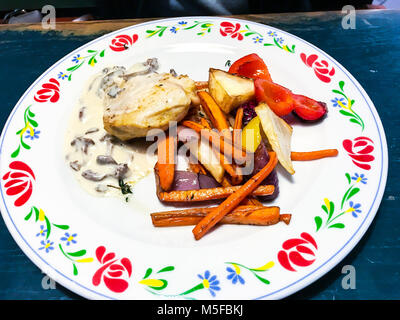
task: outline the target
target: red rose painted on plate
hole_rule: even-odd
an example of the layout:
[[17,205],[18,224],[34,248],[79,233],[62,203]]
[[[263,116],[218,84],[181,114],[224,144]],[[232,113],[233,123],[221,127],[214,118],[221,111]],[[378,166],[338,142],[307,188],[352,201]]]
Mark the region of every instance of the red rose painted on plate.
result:
[[122,34],[124,35],[119,35],[112,39],[111,44],[109,47],[114,51],[118,52],[127,50],[128,49],[138,40],[138,35],[136,34],[132,35],[132,37],[128,35]]
[[32,193],[32,181],[35,180],[35,176],[32,170],[28,165],[23,162],[19,161],[15,161],[9,164],[9,168],[12,170],[8,172],[1,178],[7,182],[3,185],[6,190],[6,194],[10,196],[14,196],[18,195],[18,197],[13,204],[18,207],[24,205],[29,199]]
[[243,40],[244,37],[243,36],[239,31],[241,26],[240,23],[234,23],[236,24],[229,22],[222,22],[220,25],[220,32],[222,36],[229,36],[232,38],[236,38],[239,40]]
[[305,232],[300,234],[300,238],[293,238],[285,241],[282,245],[282,250],[278,252],[278,260],[282,266],[286,269],[290,271],[296,271],[293,266],[294,265],[301,267],[305,267],[311,265],[315,260],[315,258],[310,260],[306,259],[303,254],[306,254],[314,257],[315,255],[314,250],[318,250],[317,244],[313,237],[309,234]]
[[42,85],[42,89],[38,90],[35,95],[34,98],[35,101],[42,103],[50,101],[50,102],[54,103],[58,101],[60,96],[59,92],[60,90],[59,88],[60,84],[56,79],[52,78],[48,80],[48,82]]
[[101,282],[103,280],[108,289],[116,293],[120,293],[125,291],[128,288],[129,284],[127,280],[131,277],[132,271],[132,266],[129,258],[115,259],[115,253],[111,252],[106,254],[106,250],[104,246],[101,246],[96,249],[96,254],[97,260],[103,265],[96,272],[93,277],[92,280],[93,285],[98,286]]
[[352,159],[353,163],[359,167],[366,170],[371,170],[371,165],[367,163],[372,161],[376,158],[371,154],[374,150],[373,142],[370,138],[362,136],[354,139],[354,141],[347,139],[343,141],[343,145],[344,149],[348,152],[348,154]]
[[301,52],[300,56],[302,60],[307,66],[312,68],[314,71],[317,77],[322,81],[328,83],[331,81],[331,77],[335,74],[335,71],[334,66],[330,68],[328,62],[325,60],[318,60],[318,56],[316,54],[312,54],[307,57],[306,54],[302,53]]

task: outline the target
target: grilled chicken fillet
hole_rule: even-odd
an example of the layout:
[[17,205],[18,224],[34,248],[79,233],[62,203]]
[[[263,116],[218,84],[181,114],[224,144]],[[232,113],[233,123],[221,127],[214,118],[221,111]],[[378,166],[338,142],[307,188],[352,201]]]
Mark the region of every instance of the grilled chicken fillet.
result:
[[185,75],[181,75],[176,77],[169,73],[152,73],[144,75],[140,75],[128,78],[119,85],[119,93],[114,97],[107,96],[105,110],[103,116],[104,127],[106,131],[122,140],[128,140],[133,138],[146,136],[147,132],[152,129],[167,129],[170,121],[179,121],[183,119],[187,113],[192,102],[196,100],[196,93],[195,82]]

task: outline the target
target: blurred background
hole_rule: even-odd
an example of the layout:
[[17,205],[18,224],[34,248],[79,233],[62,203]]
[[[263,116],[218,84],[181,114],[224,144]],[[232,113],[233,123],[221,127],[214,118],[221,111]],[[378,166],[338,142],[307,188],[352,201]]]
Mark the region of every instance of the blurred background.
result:
[[0,23],[27,23],[40,22],[42,17],[41,8],[45,5],[53,5],[56,9],[56,21],[69,21],[142,18],[155,17],[164,17],[198,15],[225,15],[271,13],[340,10],[346,5],[352,5],[357,9],[400,9],[400,0],[332,0],[328,1],[314,0],[155,0],[149,1],[141,0],[43,0],[0,0]]

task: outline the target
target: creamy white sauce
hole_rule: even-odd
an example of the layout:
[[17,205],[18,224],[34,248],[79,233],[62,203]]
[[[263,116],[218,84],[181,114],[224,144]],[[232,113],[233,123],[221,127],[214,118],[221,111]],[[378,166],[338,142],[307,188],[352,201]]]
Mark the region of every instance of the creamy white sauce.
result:
[[[114,137],[114,143],[107,142],[103,137],[112,137],[104,130],[103,121],[103,115],[107,93],[114,95],[116,87],[114,84],[124,80],[119,75],[140,71],[146,69],[143,63],[137,63],[127,70],[119,70],[118,67],[108,68],[108,72],[115,71],[109,78],[105,78],[106,73],[97,74],[90,78],[84,88],[77,104],[73,109],[65,137],[64,150],[66,164],[74,166],[71,170],[82,188],[93,195],[102,196],[114,196],[126,198],[129,194],[122,195],[118,179],[113,175],[117,166],[113,164],[99,164],[96,160],[98,156],[110,156],[119,164],[126,164],[129,169],[122,180],[131,187],[140,180],[152,172],[156,161],[156,155],[150,156],[146,154],[147,147],[153,142],[147,142],[143,139],[136,139],[130,142],[122,142]],[[83,177],[82,173],[89,170],[101,176],[106,175],[101,181],[92,181]],[[77,140],[90,139],[85,153],[83,144]]]

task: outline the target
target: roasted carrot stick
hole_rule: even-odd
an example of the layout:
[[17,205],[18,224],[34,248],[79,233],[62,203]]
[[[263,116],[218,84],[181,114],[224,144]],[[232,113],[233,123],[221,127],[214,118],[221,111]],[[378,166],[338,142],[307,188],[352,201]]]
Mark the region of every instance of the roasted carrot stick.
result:
[[241,205],[247,205],[262,206],[262,203],[253,196],[249,196],[243,200],[240,204]]
[[196,81],[195,84],[196,90],[200,90],[207,89],[208,87],[208,81]]
[[219,152],[223,152],[228,158],[234,157],[234,159],[241,163],[245,163],[247,156],[246,151],[240,147],[233,144],[231,140],[226,139],[218,134],[217,132],[208,129],[202,125],[192,121],[184,120],[181,124],[194,130],[199,133],[203,137],[212,143],[213,147],[217,149]]
[[[223,154],[217,150],[214,149],[214,150],[216,154],[219,158],[221,164],[225,170],[227,172],[231,175],[232,179],[232,182],[236,185],[240,184],[243,180],[241,176],[239,176],[237,171],[233,165],[229,163],[229,162]],[[207,120],[201,117],[200,121],[202,125],[208,129],[212,129],[211,128]]]
[[226,137],[231,139],[231,133],[229,128],[229,124],[224,113],[222,111],[218,105],[209,93],[205,91],[200,91],[202,92],[198,92],[198,96],[199,96],[202,107],[207,116],[210,120],[214,127],[219,131]]
[[210,125],[206,119],[204,118],[200,118],[200,121],[202,125],[206,128],[211,130],[212,129]]
[[[270,207],[258,206],[239,206],[220,220],[220,224],[241,224],[266,226],[278,223],[280,221],[284,221],[281,217],[280,212],[280,208],[275,206]],[[214,208],[191,208],[193,209],[178,210],[162,212],[151,213],[151,217],[154,227],[165,227],[180,226],[195,225]],[[286,215],[284,219],[288,219]]]
[[158,167],[160,179],[160,187],[165,191],[171,190],[170,189],[174,180],[175,162],[174,156],[176,151],[177,143],[175,138],[171,136],[167,136],[158,142]]
[[[157,193],[159,200],[165,202],[192,202],[214,200],[227,198],[242,188],[244,186],[232,186],[230,187],[222,187],[203,189],[192,190],[182,191],[174,191],[174,190],[167,192],[161,191]],[[254,189],[251,194],[257,196],[264,196],[273,194],[274,190],[274,185],[262,185]]]
[[235,118],[235,122],[233,128],[233,143],[240,145],[241,144],[240,141],[242,125],[243,116],[244,112],[242,107],[241,107],[237,109],[236,117]]
[[242,186],[235,193],[231,195],[217,207],[213,209],[210,213],[199,222],[192,231],[196,240],[200,239],[214,226],[226,215],[239,205],[241,201],[254,191],[259,185],[272,171],[275,167],[278,161],[275,152],[270,152],[270,159],[266,166],[253,176]]
[[296,161],[306,161],[319,159],[329,157],[334,157],[338,155],[338,150],[336,149],[324,149],[326,150],[322,150],[307,152],[291,152],[291,160]]
[[200,173],[206,175],[207,173],[204,167],[199,163],[193,163],[189,162],[189,166],[191,170],[195,173]]

